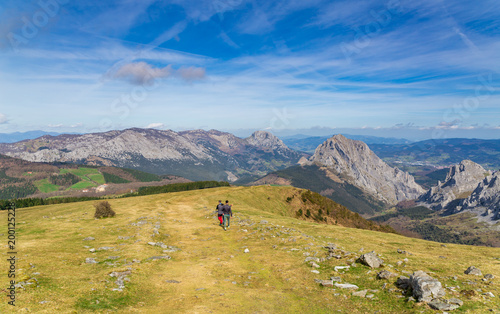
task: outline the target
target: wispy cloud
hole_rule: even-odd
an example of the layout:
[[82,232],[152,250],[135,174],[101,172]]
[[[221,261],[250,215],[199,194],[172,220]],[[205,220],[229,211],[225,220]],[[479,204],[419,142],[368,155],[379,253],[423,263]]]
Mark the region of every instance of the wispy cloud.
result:
[[173,69],[171,64],[162,68],[157,68],[145,62],[136,62],[122,65],[122,66],[115,70],[109,72],[104,76],[114,79],[120,79],[125,80],[134,85],[152,85],[156,79],[172,77],[179,78],[188,82],[205,78],[205,68],[193,67],[181,68],[177,70]]
[[8,120],[6,115],[1,113],[0,114],[0,124],[7,124],[9,120]]

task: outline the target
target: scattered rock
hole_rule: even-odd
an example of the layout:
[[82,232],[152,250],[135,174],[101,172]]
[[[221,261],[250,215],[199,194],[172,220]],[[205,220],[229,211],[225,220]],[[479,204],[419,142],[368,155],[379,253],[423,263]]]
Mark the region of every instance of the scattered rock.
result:
[[471,266],[463,273],[470,275],[476,275],[480,276],[482,275],[481,270],[475,267],[475,266]]
[[131,270],[128,270],[126,271],[119,272],[115,271],[109,274],[109,276],[114,277],[118,278],[117,279],[115,282],[115,284],[119,287],[117,288],[112,290],[117,291],[122,291],[123,288],[125,288],[125,281],[130,281],[130,280],[127,276],[131,274]]
[[385,270],[383,270],[377,274],[377,278],[380,279],[389,279],[393,277],[396,277],[397,275],[389,271]]
[[320,259],[316,257],[306,257],[305,260],[305,262],[309,262],[312,261],[319,263],[320,261]]
[[462,306],[463,305],[463,301],[459,299],[455,298],[450,298],[448,301],[448,303],[455,304],[459,306]]
[[113,247],[103,246],[105,247],[101,247],[96,250],[102,251],[100,250],[110,250],[115,249]]
[[357,291],[352,293],[353,296],[363,297],[363,299],[366,295],[368,291],[369,290],[364,289],[366,290]]
[[490,274],[485,274],[484,277],[486,279],[493,279],[496,277],[494,275]]
[[269,221],[263,220],[261,220],[260,224],[267,224],[268,222]]
[[84,238],[83,241],[91,241],[96,239],[93,237],[89,237],[91,236]]
[[45,301],[40,301],[39,304],[45,304],[51,302],[49,301],[43,300]]
[[316,264],[316,263],[311,261],[310,263],[311,267],[318,268],[320,268],[320,265]]
[[99,263],[93,258],[86,258],[85,261],[85,263],[90,264]]
[[487,292],[483,294],[483,295],[493,298],[496,296],[491,292]]
[[318,274],[321,273],[317,270],[311,270],[312,273]]
[[351,267],[349,266],[335,266],[334,269],[336,271],[343,270],[343,269],[347,270]]
[[330,278],[331,280],[337,282],[341,282],[342,281],[341,277],[335,276],[334,276]]
[[148,260],[155,260],[168,259],[166,260],[171,259],[171,257],[166,255],[164,256],[154,256],[147,259]]
[[323,280],[320,282],[320,286],[321,285],[325,287],[333,287],[333,281],[331,280]]
[[355,285],[347,283],[344,284],[334,283],[334,287],[335,286],[342,289],[351,289],[355,290],[359,289],[359,287]]
[[249,253],[250,252],[248,248],[247,247],[244,251],[244,253]]
[[442,297],[446,294],[441,284],[438,280],[433,278],[424,272],[422,271],[415,271],[410,277],[409,281],[411,287],[413,291],[413,295],[418,301],[429,302],[433,299]]
[[378,257],[374,251],[372,251],[372,252],[361,255],[358,260],[363,264],[368,266],[372,268],[376,268],[380,267],[383,263],[383,260]]
[[93,252],[92,253],[96,252],[95,248],[91,248],[90,250],[89,248],[89,252]]
[[434,300],[428,303],[428,305],[432,308],[436,310],[445,311],[450,311],[459,308],[459,305],[447,303],[438,300]]

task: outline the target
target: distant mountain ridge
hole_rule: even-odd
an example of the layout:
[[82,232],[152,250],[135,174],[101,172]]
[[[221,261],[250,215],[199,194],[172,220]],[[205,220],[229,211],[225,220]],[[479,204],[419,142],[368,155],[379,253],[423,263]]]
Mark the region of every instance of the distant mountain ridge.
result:
[[48,132],[39,130],[36,130],[32,131],[22,132],[4,133],[0,133],[0,143],[12,143],[28,139],[34,139],[45,135],[49,135],[56,136],[61,134],[63,133],[52,132]]
[[[309,136],[301,134],[291,136],[283,137],[282,139],[285,144],[289,147],[296,150],[310,153],[314,153],[315,149],[325,141],[332,136]],[[370,136],[343,134],[346,138],[361,141],[367,144],[408,144],[412,142],[406,139],[405,139]]]
[[280,140],[268,132],[258,131],[246,139],[239,138],[231,134],[214,130],[207,131],[199,130],[176,132],[169,130],[143,129],[134,128],[130,129],[80,135],[43,136],[34,140],[26,140],[9,144],[0,144],[0,153],[34,162],[66,162],[104,166],[115,166],[136,169],[157,174],[174,174],[193,180],[225,180],[234,181],[245,176],[261,176],[269,172],[295,164],[303,154],[291,150]]
[[449,139],[435,139],[422,141],[403,145],[399,144],[394,145],[380,144],[370,144],[370,147],[378,156],[391,165],[400,163],[411,164],[431,164],[437,166],[448,166],[459,163],[463,160],[471,160],[479,164],[488,170],[495,170],[500,168],[500,139],[488,140],[478,139],[453,138]]

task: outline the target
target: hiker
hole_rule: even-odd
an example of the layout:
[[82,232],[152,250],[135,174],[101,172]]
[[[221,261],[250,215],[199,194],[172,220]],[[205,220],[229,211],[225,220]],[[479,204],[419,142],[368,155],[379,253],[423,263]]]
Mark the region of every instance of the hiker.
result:
[[[227,199],[225,204],[224,204],[222,209],[223,213],[223,226],[224,230],[228,230],[226,229],[229,228],[230,224],[230,217],[232,217],[232,208],[231,210],[232,203],[230,206],[228,200]],[[226,221],[227,223],[227,228],[226,225]]]
[[219,225],[222,226],[223,224],[223,205],[221,200],[219,200],[219,204],[216,207],[218,218],[218,219],[220,223]]

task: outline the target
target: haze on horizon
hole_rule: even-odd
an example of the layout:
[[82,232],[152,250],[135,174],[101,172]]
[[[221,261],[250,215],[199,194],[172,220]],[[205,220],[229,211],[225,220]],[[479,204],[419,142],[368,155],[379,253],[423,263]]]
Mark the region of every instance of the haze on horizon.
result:
[[500,138],[500,2],[492,0],[443,2],[398,0],[380,1],[256,1],[234,0],[197,1],[83,1],[53,0],[25,1],[5,0],[0,5],[0,133],[34,130],[75,133],[87,133],[134,127],[181,130],[192,129],[215,129],[233,132],[238,135],[259,129],[283,135],[299,134],[320,135],[343,133],[414,139],[462,137]]

